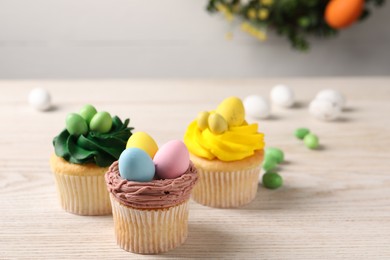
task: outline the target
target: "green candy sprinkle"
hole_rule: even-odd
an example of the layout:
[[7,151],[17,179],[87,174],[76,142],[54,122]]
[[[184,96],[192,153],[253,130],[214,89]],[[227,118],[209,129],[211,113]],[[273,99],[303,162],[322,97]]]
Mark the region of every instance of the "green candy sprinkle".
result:
[[267,172],[263,175],[262,180],[263,186],[269,189],[276,189],[282,186],[283,182],[283,180],[281,176],[278,173],[274,172]]
[[69,133],[69,134],[77,136],[86,134],[88,131],[88,126],[84,118],[78,114],[74,113],[71,113],[67,115],[66,120],[66,128]]
[[308,147],[310,149],[315,149],[317,148],[319,144],[319,140],[317,136],[313,134],[307,134],[304,138],[304,142],[307,148]]
[[265,157],[265,158],[262,166],[265,171],[268,171],[276,167],[277,166],[277,162],[275,158],[271,156]]
[[273,157],[275,159],[278,164],[283,162],[284,160],[284,154],[282,150],[278,148],[272,147],[268,148],[267,148],[265,152],[265,157]]
[[303,140],[306,135],[310,133],[310,130],[306,128],[298,128],[297,130],[296,128],[294,135],[299,139]]

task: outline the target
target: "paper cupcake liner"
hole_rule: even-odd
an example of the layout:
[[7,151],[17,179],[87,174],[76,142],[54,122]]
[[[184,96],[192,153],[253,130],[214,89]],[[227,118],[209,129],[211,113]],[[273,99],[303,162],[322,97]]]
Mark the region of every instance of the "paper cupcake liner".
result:
[[188,201],[166,209],[159,209],[147,210],[131,208],[120,203],[111,195],[112,210],[115,227],[115,233],[118,245],[124,250],[140,254],[156,254],[168,251],[182,244],[186,240],[188,232]]
[[56,173],[55,174],[55,180],[58,191],[60,203],[64,210],[68,211],[68,212],[80,215],[106,215],[111,214],[111,206],[108,192],[106,186],[104,175],[88,176],[78,176]]
[[258,181],[261,167],[260,165],[246,170],[238,171],[219,172],[211,171],[206,171],[198,167],[199,181],[195,186],[192,193],[192,198],[199,203],[207,206],[219,208],[232,208],[241,206],[250,203],[255,198],[258,187]]

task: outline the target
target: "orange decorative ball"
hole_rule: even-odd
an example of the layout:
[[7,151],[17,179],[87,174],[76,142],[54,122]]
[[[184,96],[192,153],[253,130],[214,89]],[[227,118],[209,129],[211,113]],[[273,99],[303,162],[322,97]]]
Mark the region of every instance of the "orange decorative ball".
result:
[[351,25],[359,18],[362,13],[365,1],[363,0],[331,0],[328,4],[325,11],[325,19],[329,26],[335,29],[340,29],[345,28]]

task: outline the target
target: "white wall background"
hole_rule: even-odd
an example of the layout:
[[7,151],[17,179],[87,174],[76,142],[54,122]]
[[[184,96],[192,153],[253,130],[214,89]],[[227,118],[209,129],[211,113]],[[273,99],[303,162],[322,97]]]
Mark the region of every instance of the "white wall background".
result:
[[338,38],[322,41],[312,41],[312,52],[304,54],[291,50],[287,41],[271,35],[271,39],[265,43],[259,43],[236,28],[234,41],[228,41],[223,37],[230,27],[221,17],[209,15],[205,10],[207,0],[0,0],[0,78],[125,78],[129,77],[172,78],[225,78],[291,76],[390,75],[390,3],[380,9],[375,10],[374,15],[366,21],[343,32]]

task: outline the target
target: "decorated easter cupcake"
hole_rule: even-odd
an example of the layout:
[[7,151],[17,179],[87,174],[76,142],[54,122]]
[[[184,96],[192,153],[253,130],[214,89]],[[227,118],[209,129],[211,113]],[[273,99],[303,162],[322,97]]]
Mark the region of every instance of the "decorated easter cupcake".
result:
[[215,111],[207,112],[200,112],[197,119],[192,122],[188,127],[184,137],[184,141],[190,152],[190,157],[195,166],[198,170],[199,176],[199,182],[194,188],[192,196],[195,201],[201,204],[208,206],[222,208],[230,208],[242,206],[252,201],[255,197],[257,192],[259,175],[263,158],[263,149],[264,145],[263,134],[258,132],[258,124],[248,124],[245,120],[245,110],[242,102],[239,98],[231,97],[226,99],[219,105]]
[[60,202],[61,206],[67,211],[75,214],[84,215],[102,215],[111,214],[111,208],[109,196],[105,184],[104,175],[107,171],[109,166],[115,161],[118,160],[121,153],[125,148],[127,140],[131,135],[132,128],[128,128],[129,118],[123,122],[116,116],[112,117],[108,112],[97,112],[95,108],[90,105],[86,105],[81,109],[79,113],[72,113],[67,116],[66,121],[66,127],[59,135],[54,138],[53,142],[55,153],[51,156],[50,161],[51,168],[54,174]]
[[127,148],[120,156],[119,160],[111,165],[105,176],[107,185],[111,200],[117,244],[123,249],[134,253],[145,254],[156,254],[168,251],[182,244],[186,240],[188,232],[188,203],[192,189],[198,178],[197,171],[189,159],[189,153],[183,142],[176,140],[168,142],[159,149],[153,139],[145,133],[137,132],[129,139]]

